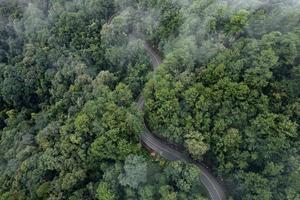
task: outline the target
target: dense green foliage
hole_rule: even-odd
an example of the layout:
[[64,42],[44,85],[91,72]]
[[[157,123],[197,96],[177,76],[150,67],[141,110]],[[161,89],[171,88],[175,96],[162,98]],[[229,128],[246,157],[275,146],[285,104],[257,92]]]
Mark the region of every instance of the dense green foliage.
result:
[[[131,40],[125,33],[127,26],[123,26],[123,21],[116,22],[111,26],[106,24],[115,11],[115,3],[109,0],[73,1],[51,0],[53,1],[35,1],[29,4],[16,1],[0,1],[0,30],[1,34],[0,47],[0,162],[0,200],[45,199],[120,199],[124,197],[128,199],[167,199],[168,195],[185,197],[193,190],[193,195],[188,198],[202,198],[198,179],[200,171],[193,166],[182,163],[160,163],[148,156],[139,143],[139,137],[143,130],[143,114],[138,108],[135,102],[147,79],[147,75],[151,68],[141,40]],[[172,170],[184,173],[193,170],[193,174],[188,177],[178,177],[167,172]],[[188,185],[180,188],[177,183],[185,181]]]
[[181,8],[182,23],[175,38],[172,34],[167,41],[163,39],[158,45],[165,53],[165,59],[154,78],[148,82],[144,93],[146,98],[147,120],[151,128],[169,140],[184,145],[194,159],[203,159],[214,167],[216,173],[227,179],[227,183],[236,199],[300,199],[299,180],[300,154],[299,125],[300,79],[298,79],[300,62],[300,5],[291,1],[271,2],[264,4],[234,5],[224,2],[199,0],[188,4],[177,1]]
[[[294,0],[247,1],[189,0],[35,0],[28,1],[7,0],[0,2],[0,200],[45,199],[98,199],[103,200],[126,199],[160,199],[167,200],[204,199],[202,186],[199,181],[200,171],[193,165],[180,162],[168,162],[149,156],[139,143],[144,116],[150,128],[171,142],[181,144],[193,159],[203,161],[210,166],[215,174],[222,176],[233,199],[276,200],[300,200],[300,86],[300,4]],[[151,65],[143,45],[143,40],[148,40],[158,48],[165,58],[155,73],[151,73]],[[145,115],[138,108],[136,101],[142,91],[145,98]]]

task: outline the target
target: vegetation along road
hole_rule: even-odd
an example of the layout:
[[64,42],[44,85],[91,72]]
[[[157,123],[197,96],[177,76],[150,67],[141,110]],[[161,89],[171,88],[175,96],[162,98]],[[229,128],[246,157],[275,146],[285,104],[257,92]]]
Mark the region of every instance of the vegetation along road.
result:
[[0,0],[0,200],[163,200],[300,200],[300,0],[92,0]]
[[[142,144],[148,148],[154,151],[164,158],[168,160],[173,161],[178,160],[191,161],[184,153],[179,151],[167,144],[163,141],[157,137],[148,129],[146,124],[144,124],[145,127],[144,132],[141,138]],[[205,187],[208,192],[211,199],[214,200],[222,200],[226,199],[225,189],[220,185],[215,177],[204,167],[200,164],[197,164],[201,171],[201,175],[200,179],[202,183]],[[145,48],[148,52],[153,69],[155,71],[158,65],[162,63],[162,59],[160,57],[153,49],[149,43],[145,42]],[[144,102],[142,95],[138,101],[138,105],[142,110]]]

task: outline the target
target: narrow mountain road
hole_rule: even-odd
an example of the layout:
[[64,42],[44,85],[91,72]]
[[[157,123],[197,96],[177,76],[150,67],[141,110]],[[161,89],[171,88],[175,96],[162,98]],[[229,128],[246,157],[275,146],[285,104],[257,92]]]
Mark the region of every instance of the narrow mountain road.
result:
[[[159,138],[147,128],[147,126],[144,122],[144,131],[141,137],[141,142],[145,147],[154,151],[162,157],[166,159],[171,161],[180,160],[193,163],[197,165],[201,171],[200,180],[205,187],[209,195],[211,200],[226,200],[226,196],[225,189],[209,171],[204,166],[189,159],[189,157],[182,152],[177,150],[167,143]],[[154,73],[157,68],[162,62],[161,56],[159,56],[148,42],[144,42],[144,46],[150,58],[151,63]],[[144,100],[141,95],[137,103],[139,108],[143,110],[144,104]],[[116,13],[110,17],[107,24],[110,25],[113,18],[118,14]]]
[[[192,161],[184,153],[179,151],[175,149],[159,138],[154,135],[147,127],[144,122],[144,132],[141,137],[141,141],[144,146],[154,151],[162,157],[168,160],[173,161],[178,160],[182,160],[193,163],[197,165],[201,171],[201,175],[200,180],[205,187],[209,195],[211,200],[226,200],[226,195],[225,190],[222,186],[212,174],[204,167],[200,164]],[[157,68],[162,62],[162,60],[158,54],[154,50],[149,43],[145,42],[144,46],[150,58],[151,63],[154,71],[155,72]],[[138,101],[139,108],[143,110],[144,104],[144,100],[141,95]]]

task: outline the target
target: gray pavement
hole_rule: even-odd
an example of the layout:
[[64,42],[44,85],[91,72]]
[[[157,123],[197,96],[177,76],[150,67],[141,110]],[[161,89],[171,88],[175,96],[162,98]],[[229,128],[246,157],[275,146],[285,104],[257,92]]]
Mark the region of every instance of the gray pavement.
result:
[[[144,132],[141,138],[143,145],[150,149],[154,151],[162,157],[170,161],[181,160],[194,163],[200,168],[201,172],[200,180],[205,187],[208,193],[211,200],[225,200],[226,198],[225,188],[221,185],[215,177],[211,174],[209,170],[205,168],[202,164],[191,161],[184,153],[177,150],[163,141],[154,135],[147,127],[144,123]],[[145,42],[145,48],[150,58],[151,63],[155,74],[157,68],[162,62],[162,60],[158,54],[154,50],[149,43]],[[144,100],[142,96],[138,100],[138,108],[143,109],[144,104]]]

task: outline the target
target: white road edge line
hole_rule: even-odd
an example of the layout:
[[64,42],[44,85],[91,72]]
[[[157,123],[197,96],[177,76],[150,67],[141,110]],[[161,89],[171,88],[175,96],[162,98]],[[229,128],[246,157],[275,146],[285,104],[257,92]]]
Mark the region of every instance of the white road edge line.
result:
[[[210,179],[204,172],[205,171],[201,171],[204,173],[202,173],[207,179],[213,187],[218,196],[219,199],[221,200],[220,194],[219,193],[216,187],[212,181]],[[156,57],[156,55],[152,52],[151,48],[149,48],[149,52],[150,52],[159,66],[160,63]],[[166,151],[169,153],[172,153],[168,151]],[[154,146],[156,146],[155,144]],[[164,149],[163,147],[162,149]]]

